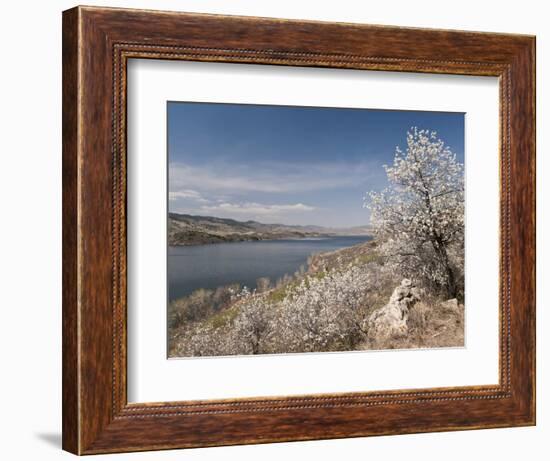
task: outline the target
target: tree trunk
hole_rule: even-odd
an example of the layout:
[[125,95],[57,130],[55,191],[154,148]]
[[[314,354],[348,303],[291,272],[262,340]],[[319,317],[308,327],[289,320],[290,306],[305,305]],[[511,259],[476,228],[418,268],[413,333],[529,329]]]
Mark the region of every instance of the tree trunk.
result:
[[446,284],[445,288],[447,293],[448,298],[457,298],[457,287],[454,273],[449,260],[445,244],[439,239],[437,238],[433,241],[432,241],[434,248],[439,256],[446,273]]
[[252,354],[255,355],[259,354],[259,342],[256,340],[255,339],[252,343]]
[[457,296],[457,289],[455,277],[454,273],[450,265],[445,250],[445,256],[446,260],[445,264],[447,275],[448,282],[447,286],[447,290],[448,296],[449,299],[458,297]]

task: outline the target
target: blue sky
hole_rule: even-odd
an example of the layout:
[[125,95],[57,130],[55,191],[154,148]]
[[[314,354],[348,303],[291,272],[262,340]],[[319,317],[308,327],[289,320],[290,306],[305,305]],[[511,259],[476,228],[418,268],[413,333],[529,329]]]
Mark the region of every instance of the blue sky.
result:
[[347,227],[369,224],[369,211],[362,207],[364,195],[371,190],[380,190],[387,186],[383,164],[392,164],[397,144],[404,150],[406,145],[406,132],[413,126],[437,131],[438,135],[456,154],[459,161],[464,162],[464,113],[455,113],[306,107],[174,102],[168,102],[169,211],[174,212],[274,223]]

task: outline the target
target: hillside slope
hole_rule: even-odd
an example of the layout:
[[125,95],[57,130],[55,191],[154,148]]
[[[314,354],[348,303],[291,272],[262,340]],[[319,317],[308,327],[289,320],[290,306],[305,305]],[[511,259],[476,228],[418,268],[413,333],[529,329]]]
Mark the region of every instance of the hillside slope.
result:
[[236,285],[220,287],[214,290],[198,289],[189,296],[172,301],[168,306],[169,336],[169,357],[212,356],[367,350],[449,347],[462,347],[464,343],[464,306],[456,299],[446,300],[438,295],[421,290],[414,306],[407,309],[406,328],[399,335],[383,336],[370,324],[371,315],[391,303],[396,286],[403,282],[392,273],[384,270],[385,260],[374,240],[350,247],[314,255],[310,259],[308,269],[272,283],[268,278],[254,291]]
[[367,235],[369,230],[365,227],[360,227],[348,229],[336,229],[317,226],[296,226],[277,224],[266,224],[253,221],[239,221],[231,219],[206,216],[199,216],[173,213],[169,213],[168,230],[168,242],[169,246],[193,245],[239,241],[253,241],[292,238],[322,237],[340,235]]

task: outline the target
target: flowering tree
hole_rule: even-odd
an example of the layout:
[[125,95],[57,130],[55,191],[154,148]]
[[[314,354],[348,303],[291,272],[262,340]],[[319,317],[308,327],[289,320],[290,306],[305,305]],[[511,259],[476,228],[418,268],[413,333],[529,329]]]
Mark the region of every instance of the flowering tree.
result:
[[371,222],[380,241],[384,242],[382,246],[393,270],[399,270],[406,276],[428,280],[443,289],[449,297],[456,297],[458,289],[457,270],[463,267],[464,221],[464,196],[463,165],[457,161],[455,155],[433,131],[419,130],[415,127],[407,133],[407,146],[406,153],[396,148],[393,165],[385,167],[390,187],[379,193],[371,192],[365,199],[365,206],[371,209]]

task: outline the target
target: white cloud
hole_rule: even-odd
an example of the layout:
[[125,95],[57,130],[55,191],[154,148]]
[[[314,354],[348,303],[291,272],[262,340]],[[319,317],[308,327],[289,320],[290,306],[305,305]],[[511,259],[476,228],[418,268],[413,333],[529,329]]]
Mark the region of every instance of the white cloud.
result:
[[173,191],[179,188],[191,188],[218,194],[222,192],[239,193],[255,192],[274,193],[304,192],[327,189],[331,189],[365,184],[376,175],[380,174],[379,169],[371,168],[366,164],[352,164],[340,162],[307,165],[301,164],[280,164],[255,166],[254,169],[241,166],[221,165],[205,167],[199,166],[192,166],[181,163],[173,163],[169,165],[170,187]]
[[201,202],[208,202],[208,200],[206,199],[197,191],[189,189],[185,189],[181,190],[169,191],[169,200],[173,201],[179,199],[190,199],[195,200]]
[[273,216],[273,217],[285,215],[292,213],[301,213],[315,210],[316,208],[302,203],[290,204],[262,204],[253,202],[237,203],[224,202],[211,206],[202,206],[201,210],[205,212],[214,213],[221,213],[225,215],[229,215],[264,216]]
[[348,201],[336,210],[328,211],[322,203],[321,197],[326,197],[338,189],[352,188],[357,195],[357,206],[361,213],[366,213],[361,207],[361,190],[379,189],[378,184],[382,178],[380,166],[363,162],[350,162],[335,156],[334,160],[311,164],[286,162],[276,160],[257,162],[252,166],[217,161],[204,165],[190,165],[179,162],[169,163],[170,212],[205,215],[236,219],[241,221],[252,220],[266,223],[299,224],[320,224],[336,226],[343,226],[344,210],[353,201]]

